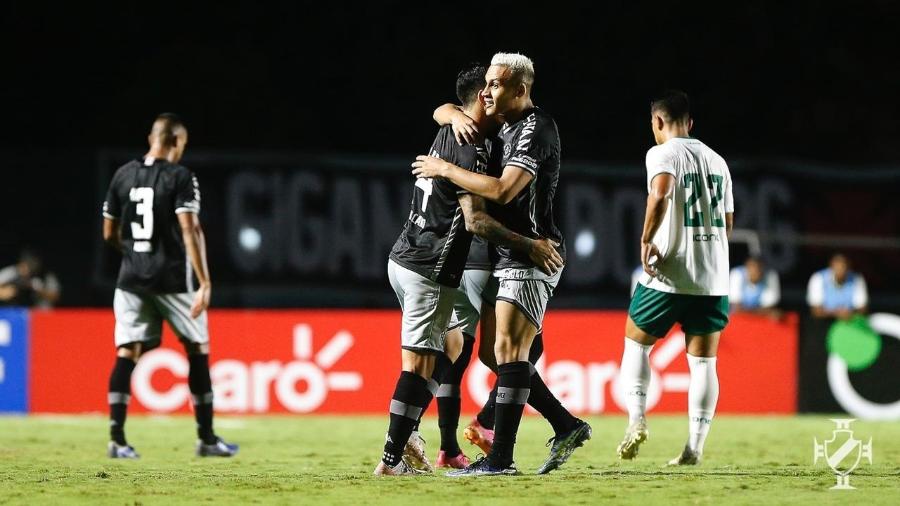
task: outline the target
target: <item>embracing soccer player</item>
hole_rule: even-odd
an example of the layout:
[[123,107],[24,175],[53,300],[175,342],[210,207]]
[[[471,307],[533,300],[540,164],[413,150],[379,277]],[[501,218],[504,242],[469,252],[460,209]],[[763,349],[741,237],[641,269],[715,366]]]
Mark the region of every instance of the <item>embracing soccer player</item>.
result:
[[[402,312],[401,341],[402,370],[390,404],[390,421],[381,461],[375,469],[374,475],[409,475],[430,469],[423,452],[407,450],[410,437],[422,414],[438,391],[443,374],[460,353],[463,342],[454,310],[457,291],[468,255],[473,232],[521,253],[540,265],[555,255],[552,243],[547,239],[525,237],[506,229],[486,213],[484,201],[445,179],[417,178],[407,221],[390,254],[388,265],[389,280],[399,300]],[[433,157],[446,160],[472,173],[484,173],[488,154],[484,146],[462,145],[456,142],[451,127],[445,126],[439,130],[430,152]],[[476,67],[460,72],[457,81],[457,95],[469,114],[479,121],[486,121],[479,94],[484,77],[484,67]]]
[[[132,161],[119,168],[112,178],[103,208],[103,236],[105,241],[121,252],[123,257],[114,298],[116,361],[109,381],[110,429],[111,440],[108,445],[108,456],[112,458],[138,458],[138,454],[126,441],[124,427],[130,395],[131,375],[140,356],[160,344],[163,319],[168,322],[184,346],[190,364],[188,381],[193,400],[198,436],[196,451],[197,456],[234,456],[239,446],[225,442],[213,432],[213,396],[209,371],[207,313],[211,291],[204,236],[199,222],[200,194],[196,176],[179,163],[187,143],[188,133],[180,119],[172,114],[161,114],[154,122],[149,137],[150,149],[142,159]],[[195,290],[193,284],[194,275],[200,284]]]
[[657,145],[649,150],[646,157],[648,189],[649,193],[641,243],[641,256],[644,272],[633,295],[625,330],[626,337],[619,380],[625,391],[630,424],[617,451],[621,459],[633,459],[649,434],[645,418],[646,396],[651,376],[649,354],[655,342],[666,335],[675,323],[680,323],[685,335],[690,377],[688,397],[689,438],[680,456],[670,461],[669,465],[695,465],[699,463],[716,406],[719,390],[716,368],[716,354],[720,336],[728,321],[729,261],[728,237],[732,227],[734,210],[731,175],[724,159],[703,143],[689,135],[692,125],[687,94],[671,90],[651,103],[651,126]]
[[[505,123],[499,134],[503,147],[502,170],[499,178],[476,174],[454,165],[451,161],[429,156],[418,156],[412,172],[421,178],[444,178],[464,189],[501,205],[498,217],[507,228],[529,237],[546,237],[553,240],[564,262],[565,258],[562,235],[554,222],[553,200],[558,184],[560,164],[560,146],[556,124],[546,112],[534,106],[530,95],[534,80],[533,62],[521,54],[498,53],[493,58],[485,78],[486,84],[482,92],[486,114],[490,116],[499,115]],[[548,275],[528,256],[499,244],[494,274],[499,281],[496,309],[496,336],[495,353],[498,366],[498,391],[495,411],[494,440],[489,454],[466,468],[447,474],[451,476],[510,475],[518,473],[513,460],[515,440],[523,411],[534,384],[546,386],[528,359],[533,340],[541,331],[546,306],[560,278],[562,268]],[[591,430],[588,424],[570,415],[556,400],[556,406],[566,415],[553,440],[550,456],[537,472],[548,472],[565,462],[574,450],[590,438]]]

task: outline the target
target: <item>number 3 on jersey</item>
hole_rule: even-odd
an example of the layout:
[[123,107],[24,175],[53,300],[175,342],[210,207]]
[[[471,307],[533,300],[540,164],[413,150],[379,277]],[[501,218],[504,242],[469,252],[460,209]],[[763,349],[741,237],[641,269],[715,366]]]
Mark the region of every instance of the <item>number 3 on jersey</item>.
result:
[[710,193],[710,198],[708,204],[701,198],[703,194],[704,182],[701,174],[695,172],[685,174],[683,180],[685,190],[691,193],[686,199],[684,206],[684,219],[685,227],[704,227],[704,217],[709,216],[708,226],[722,228],[726,227],[719,204],[723,201],[723,177],[719,175],[708,174],[706,178],[706,186]]
[[153,211],[154,189],[150,187],[139,187],[130,189],[129,196],[130,200],[136,203],[135,210],[137,216],[141,218],[141,222],[132,222],[131,225],[132,238],[134,239],[133,250],[139,253],[146,253],[152,251],[152,243],[149,242],[153,235],[154,223]]

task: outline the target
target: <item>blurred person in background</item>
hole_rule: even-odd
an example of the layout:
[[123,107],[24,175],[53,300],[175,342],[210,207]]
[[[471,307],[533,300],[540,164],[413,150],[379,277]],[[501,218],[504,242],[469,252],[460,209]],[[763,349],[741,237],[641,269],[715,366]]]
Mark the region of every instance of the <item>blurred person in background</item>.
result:
[[862,275],[851,270],[848,258],[843,253],[835,253],[829,263],[829,267],[814,273],[809,280],[807,291],[807,302],[810,307],[812,316],[819,318],[829,318],[848,319],[865,313],[868,305],[868,294],[865,280]]
[[776,317],[780,316],[780,311],[775,307],[779,304],[781,294],[779,276],[773,269],[766,269],[761,257],[750,256],[742,266],[738,266],[731,270],[729,300],[732,311],[748,312]]
[[57,303],[60,297],[60,284],[56,276],[51,272],[44,270],[42,260],[36,252],[28,249],[23,249],[17,263],[0,270],[0,304],[20,306],[32,306],[42,308],[51,308]]

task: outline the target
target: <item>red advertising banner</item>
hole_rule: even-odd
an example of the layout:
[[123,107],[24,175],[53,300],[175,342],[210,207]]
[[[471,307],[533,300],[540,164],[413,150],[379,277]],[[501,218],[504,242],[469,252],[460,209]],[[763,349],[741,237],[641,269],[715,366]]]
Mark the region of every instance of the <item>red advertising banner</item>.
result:
[[[216,411],[230,413],[384,413],[399,372],[399,312],[390,310],[215,310],[210,313],[211,363]],[[114,319],[110,310],[61,310],[31,314],[30,412],[106,412],[106,389],[115,354],[113,339]],[[624,311],[550,311],[545,320],[545,356],[537,366],[550,387],[573,412],[594,414],[620,411],[622,403],[615,384],[623,345]],[[782,323],[749,315],[735,315],[724,334],[719,349],[720,413],[791,413],[796,411],[797,353],[797,326],[795,314]],[[166,328],[161,347],[142,356],[133,374],[131,411],[164,413],[189,411],[188,363],[175,336]],[[685,412],[689,379],[682,334],[675,331],[655,346],[651,354],[653,380],[647,404],[655,412]],[[485,399],[493,381],[493,375],[474,356],[463,384],[464,410],[472,412]]]

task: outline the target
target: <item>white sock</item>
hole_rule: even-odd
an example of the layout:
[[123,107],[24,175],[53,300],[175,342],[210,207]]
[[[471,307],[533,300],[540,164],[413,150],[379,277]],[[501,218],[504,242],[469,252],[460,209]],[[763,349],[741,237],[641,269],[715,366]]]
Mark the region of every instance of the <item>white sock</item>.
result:
[[702,454],[705,441],[714,415],[719,393],[719,385],[716,370],[716,357],[698,357],[686,354],[690,370],[690,383],[688,395],[689,435],[688,446],[692,451]]
[[643,345],[631,339],[626,337],[619,375],[619,383],[625,395],[625,402],[629,417],[629,426],[645,418],[647,392],[651,376],[649,357],[652,345]]

